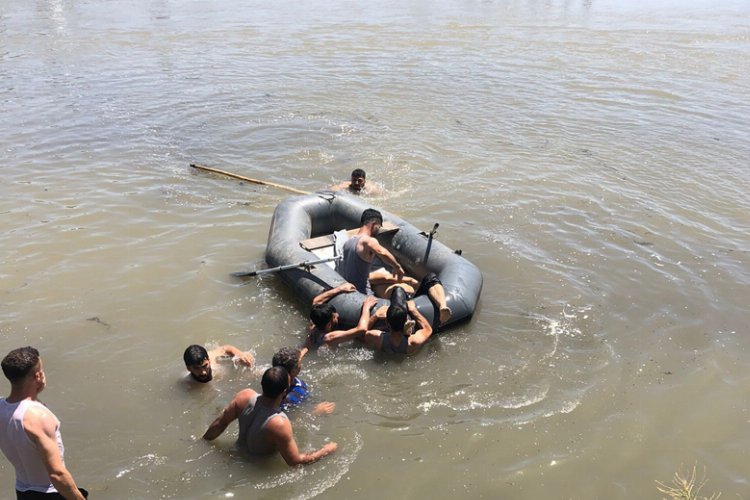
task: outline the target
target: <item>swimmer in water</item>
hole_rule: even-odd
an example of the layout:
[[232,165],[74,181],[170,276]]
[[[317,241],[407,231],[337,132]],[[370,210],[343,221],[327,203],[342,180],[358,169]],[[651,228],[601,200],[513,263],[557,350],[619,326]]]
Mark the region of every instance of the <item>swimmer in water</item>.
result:
[[[310,391],[308,386],[299,376],[302,366],[302,360],[309,349],[303,347],[302,349],[291,347],[285,347],[276,352],[272,359],[272,365],[275,367],[279,366],[284,368],[289,375],[290,380],[289,387],[280,405],[281,410],[285,412],[298,405],[308,398]],[[335,403],[326,401],[318,404],[313,410],[313,415],[324,415],[333,413],[335,409]]]
[[213,380],[214,376],[214,369],[217,367],[216,362],[222,359],[230,359],[237,362],[243,366],[250,367],[254,366],[254,358],[248,354],[231,345],[226,345],[207,351],[203,346],[194,344],[189,346],[184,352],[183,357],[188,373],[184,379],[190,382],[207,383]]
[[339,315],[334,306],[326,302],[340,293],[351,293],[357,290],[353,284],[347,282],[339,286],[323,292],[313,299],[313,304],[310,314],[310,323],[308,336],[305,345],[309,349],[314,349],[325,345],[332,347],[342,343],[362,336],[368,327],[370,319],[370,310],[377,302],[374,296],[369,296],[364,300],[359,322],[355,327],[345,330],[340,329],[338,323]]
[[334,452],[337,448],[337,444],[333,442],[327,443],[319,449],[308,453],[301,453],[294,438],[291,422],[281,408],[281,404],[290,386],[290,374],[281,366],[274,366],[265,371],[261,379],[262,395],[251,389],[246,389],[237,393],[229,404],[212,423],[203,436],[204,440],[211,441],[219,437],[232,421],[239,420],[239,433],[237,445],[243,452],[256,456],[271,455],[278,452],[289,466],[310,464]]
[[374,184],[366,184],[366,174],[364,170],[358,168],[352,171],[350,181],[344,181],[331,187],[331,191],[336,191],[345,190],[350,193],[354,194],[377,195],[383,194],[383,190]]
[[[403,303],[398,300],[394,300],[387,308],[386,317],[386,330],[368,330],[363,337],[365,345],[377,351],[389,354],[399,354],[411,356],[417,353],[429,339],[433,332],[431,325],[419,311],[411,299]],[[409,314],[416,322],[416,332],[410,333],[407,324]]]

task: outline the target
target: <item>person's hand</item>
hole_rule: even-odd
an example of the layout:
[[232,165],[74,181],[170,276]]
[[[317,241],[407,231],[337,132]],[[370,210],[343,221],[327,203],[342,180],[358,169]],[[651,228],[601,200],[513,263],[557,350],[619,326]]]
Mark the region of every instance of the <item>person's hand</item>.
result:
[[335,409],[335,403],[331,402],[323,402],[316,405],[312,413],[317,416],[322,415],[328,415],[333,413]]
[[387,315],[387,312],[388,306],[385,306],[385,305],[376,310],[374,317],[378,319],[379,320],[385,319]]
[[248,367],[252,367],[254,364],[254,360],[253,356],[247,353],[239,352],[235,357],[236,362],[244,366]]
[[402,278],[402,282],[411,286],[416,290],[419,286],[420,282],[414,278],[409,276],[405,276]]
[[322,449],[327,453],[325,454],[329,454],[337,450],[338,446],[337,443],[333,442],[329,442],[324,445]]
[[405,274],[405,272],[403,268],[399,263],[396,268],[394,273],[395,275],[397,280],[400,281],[402,280]]
[[368,310],[372,308],[377,302],[377,298],[371,295],[368,295],[365,299],[363,304],[363,308]]
[[341,285],[337,288],[342,292],[345,293],[350,293],[356,291],[356,287],[352,283],[346,282]]

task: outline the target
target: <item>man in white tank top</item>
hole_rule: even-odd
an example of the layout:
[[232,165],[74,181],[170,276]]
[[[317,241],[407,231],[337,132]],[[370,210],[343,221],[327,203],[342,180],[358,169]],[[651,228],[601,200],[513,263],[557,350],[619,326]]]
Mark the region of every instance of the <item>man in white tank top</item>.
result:
[[86,498],[87,492],[78,488],[72,476],[65,466],[63,457],[64,449],[59,428],[60,422],[53,413],[37,400],[37,396],[46,387],[46,380],[41,359],[37,350],[31,346],[12,350],[2,361],[2,371],[11,383],[11,392],[7,398],[0,398],[0,449],[15,468],[16,478],[15,486],[17,499],[22,500],[29,498],[61,498],[79,500]]

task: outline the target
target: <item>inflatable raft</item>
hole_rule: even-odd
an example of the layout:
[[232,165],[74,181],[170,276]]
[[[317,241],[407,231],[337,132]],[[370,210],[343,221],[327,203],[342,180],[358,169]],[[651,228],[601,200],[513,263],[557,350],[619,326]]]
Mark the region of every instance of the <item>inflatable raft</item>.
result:
[[[315,194],[287,198],[276,207],[270,227],[265,259],[269,267],[291,266],[278,274],[308,307],[317,294],[346,282],[335,270],[334,261],[307,266],[298,266],[302,263],[335,258],[340,237],[355,232],[360,225],[361,213],[368,208],[375,208],[382,213],[384,222],[378,237],[379,242],[392,253],[405,270],[407,275],[420,279],[429,272],[434,272],[443,284],[448,305],[452,311],[452,316],[441,328],[469,319],[474,312],[480,295],[483,279],[478,268],[456,252],[434,239],[432,235],[422,231],[391,213],[373,206],[364,199],[344,193],[320,192]],[[347,329],[357,323],[365,296],[358,292],[340,294],[330,300],[340,315],[339,324]],[[416,307],[436,329],[439,317],[437,309],[425,294],[414,298]],[[389,304],[388,299],[379,299],[377,307]]]

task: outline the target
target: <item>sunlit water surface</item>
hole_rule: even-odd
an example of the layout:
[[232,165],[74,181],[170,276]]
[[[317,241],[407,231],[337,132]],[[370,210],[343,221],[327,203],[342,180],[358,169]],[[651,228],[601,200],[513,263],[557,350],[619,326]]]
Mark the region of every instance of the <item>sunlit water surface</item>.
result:
[[[750,6],[747,2],[505,1],[378,2],[32,1],[0,0],[0,245],[0,352],[31,343],[43,352],[49,383],[44,399],[62,419],[68,467],[95,498],[511,498],[631,499],[660,498],[656,483],[693,468],[710,480],[702,493],[721,492],[728,498],[749,498],[750,402],[749,313]],[[336,401],[335,415],[314,418],[311,404],[292,413],[297,438],[303,450],[338,441],[339,452],[311,467],[288,469],[280,459],[247,463],[232,448],[236,425],[212,445],[198,439],[222,406],[242,387],[258,387],[258,372],[227,367],[217,382],[190,392],[180,384],[182,351],[189,343],[228,343],[253,351],[263,369],[277,348],[302,342],[306,308],[274,277],[237,281],[229,273],[260,267],[273,208],[288,193],[191,171],[193,161],[306,190],[323,189],[359,166],[388,193],[371,201],[426,230],[440,222],[439,241],[461,250],[485,275],[480,305],[472,321],[437,336],[415,359],[383,359],[355,345],[307,357],[302,375],[314,389],[313,402]],[[10,498],[14,471],[1,460],[2,498]]]

